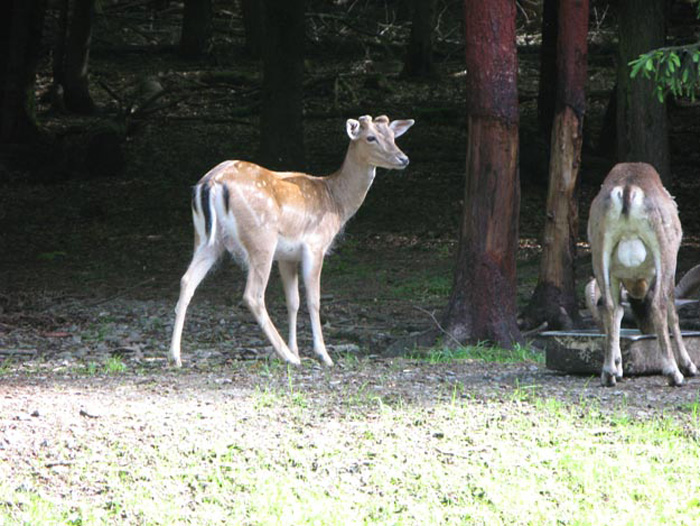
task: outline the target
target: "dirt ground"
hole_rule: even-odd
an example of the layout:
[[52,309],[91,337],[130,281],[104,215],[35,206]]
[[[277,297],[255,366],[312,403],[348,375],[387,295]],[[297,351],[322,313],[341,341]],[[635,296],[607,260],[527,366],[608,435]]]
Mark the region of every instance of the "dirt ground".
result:
[[[574,404],[596,404],[642,418],[687,409],[698,402],[700,379],[690,379],[685,387],[673,389],[659,376],[625,379],[616,388],[602,389],[597,378],[562,375],[536,363],[500,364],[466,360],[443,364],[403,358],[379,357],[395,339],[433,327],[449,293],[464,177],[464,87],[460,54],[446,56],[441,84],[403,82],[393,75],[378,85],[367,71],[375,48],[340,65],[322,61],[314,47],[308,66],[319,81],[308,91],[307,155],[314,174],[336,169],[345,148],[344,116],[352,110],[417,120],[416,126],[399,143],[413,161],[404,174],[381,172],[358,216],[351,222],[324,270],[322,307],[326,340],[338,366],[327,371],[308,356],[310,337],[305,311],[300,312],[300,347],[307,355],[301,368],[290,370],[269,358],[270,349],[253,320],[240,303],[243,274],[226,261],[202,284],[188,313],[183,346],[184,370],[171,370],[165,361],[180,277],[187,265],[192,247],[188,189],[205,170],[225,158],[245,158],[257,145],[257,117],[239,117],[232,110],[246,101],[249,86],[208,81],[195,64],[181,62],[170,53],[112,53],[107,61],[98,41],[92,72],[120,92],[128,93],[143,73],[155,73],[174,98],[186,96],[183,102],[141,123],[122,145],[127,167],[120,176],[94,178],[71,173],[66,164],[39,163],[40,172],[60,167],[67,175],[49,180],[20,169],[3,175],[0,204],[0,459],[9,471],[23,471],[38,454],[50,468],[47,483],[61,485],[61,467],[80,451],[69,446],[86,438],[118,434],[128,442],[154,436],[164,447],[175,447],[172,421],[204,419],[195,426],[226,426],[231,422],[213,416],[227,404],[242,404],[235,416],[256,420],[250,397],[268,388],[284,389],[290,380],[324,411],[342,411],[342,397],[357,395],[427,405],[453,395],[496,401],[530,393]],[[523,199],[519,258],[519,302],[524,305],[536,284],[545,195],[541,149],[535,138],[536,54],[529,53],[521,61]],[[672,143],[679,207],[687,234],[678,269],[684,271],[700,261],[698,191],[697,117],[679,110],[672,114]],[[592,152],[611,80],[611,54],[599,53],[591,58],[590,146]],[[609,162],[584,154],[581,194],[582,240],[587,206]],[[271,316],[284,331],[284,304],[276,277],[268,290]],[[42,106],[42,123],[70,142],[64,121]],[[581,284],[591,274],[584,242],[577,269]],[[103,91],[94,91],[108,118],[115,105]],[[339,85],[324,81],[349,70],[359,72]],[[338,94],[344,102],[330,113],[317,116]],[[224,53],[206,66],[213,70],[233,60]],[[245,70],[256,66],[235,57]],[[39,86],[49,85],[45,70]]]

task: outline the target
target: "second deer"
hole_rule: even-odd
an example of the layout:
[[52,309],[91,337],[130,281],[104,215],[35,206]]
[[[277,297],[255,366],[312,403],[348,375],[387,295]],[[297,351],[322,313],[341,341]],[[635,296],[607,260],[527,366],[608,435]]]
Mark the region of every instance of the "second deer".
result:
[[[182,280],[170,350],[170,360],[181,367],[181,338],[187,307],[198,285],[223,253],[227,251],[247,270],[244,300],[276,352],[284,361],[300,364],[296,333],[297,314],[299,306],[298,271],[301,266],[312,330],[314,352],[328,366],[333,365],[323,339],[320,317],[320,279],[323,260],[337,234],[359,208],[375,178],[376,168],[403,169],[409,164],[409,158],[395,145],[395,138],[401,136],[414,124],[413,120],[390,120],[385,116],[374,118],[365,116],[345,122],[350,142],[343,164],[337,172],[325,177],[315,177],[296,172],[274,172],[251,163],[240,161],[226,161],[211,169],[194,188],[192,204],[195,240],[193,258]],[[289,325],[289,338],[286,344],[269,317],[265,304],[265,293],[272,265],[277,260],[285,292]]]
[[[594,274],[602,297],[601,311],[606,338],[604,362],[601,375],[603,385],[613,386],[624,374],[620,346],[620,329],[623,313],[621,302],[621,287],[625,288],[641,328],[652,327],[657,336],[663,360],[663,374],[667,376],[670,385],[678,386],[684,383],[683,373],[693,377],[698,371],[689,356],[682,339],[677,312],[674,303],[674,283],[678,252],[683,234],[675,202],[664,187],[656,170],[650,165],[643,163],[623,163],[615,166],[607,176],[600,191],[591,204],[588,226],[588,237],[590,242]],[[669,327],[674,339],[669,337]]]

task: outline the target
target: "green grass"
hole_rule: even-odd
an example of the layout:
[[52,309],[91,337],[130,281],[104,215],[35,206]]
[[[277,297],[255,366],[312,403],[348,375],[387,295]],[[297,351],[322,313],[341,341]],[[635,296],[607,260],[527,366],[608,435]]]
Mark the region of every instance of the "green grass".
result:
[[442,347],[431,349],[427,351],[418,351],[414,353],[412,357],[432,363],[448,363],[457,360],[474,360],[501,363],[518,363],[527,362],[544,363],[544,354],[527,347],[516,345],[511,349],[506,349],[492,346],[482,343],[476,345],[454,348]]
[[0,524],[232,524],[327,525],[372,524],[412,525],[425,524],[540,525],[660,524],[689,525],[700,522],[700,451],[695,436],[698,424],[664,416],[642,421],[620,416],[607,416],[596,408],[568,406],[538,398],[479,404],[454,397],[431,407],[381,404],[358,420],[319,416],[316,409],[298,405],[289,390],[281,389],[274,397],[276,415],[259,420],[253,430],[240,423],[220,432],[188,420],[172,430],[181,443],[177,448],[162,447],[158,440],[145,439],[136,447],[118,434],[100,436],[62,475],[75,490],[68,496],[52,493],[51,486],[44,486],[45,468],[33,474],[34,479],[22,485],[0,478]]
[[111,356],[104,365],[104,369],[105,373],[110,374],[119,374],[125,372],[127,368],[126,364],[123,361],[119,356]]

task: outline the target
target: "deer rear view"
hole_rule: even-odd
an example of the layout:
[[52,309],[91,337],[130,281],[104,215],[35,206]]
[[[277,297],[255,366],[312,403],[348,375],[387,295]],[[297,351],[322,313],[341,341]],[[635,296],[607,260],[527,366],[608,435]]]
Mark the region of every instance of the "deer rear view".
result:
[[[607,176],[600,191],[591,204],[588,228],[594,274],[602,296],[601,315],[606,335],[605,354],[601,377],[602,385],[614,385],[623,375],[620,345],[620,329],[623,313],[620,296],[623,285],[642,331],[656,333],[662,354],[663,372],[667,377],[670,385],[679,386],[685,381],[681,369],[687,375],[697,375],[697,369],[691,360],[683,343],[674,301],[674,283],[678,252],[683,234],[675,202],[664,187],[656,170],[646,163],[623,163],[615,166]],[[673,336],[672,342],[669,335],[669,325]]]
[[[325,177],[315,177],[295,172],[274,172],[251,163],[240,161],[224,161],[204,175],[193,191],[192,210],[195,233],[194,256],[182,280],[170,350],[170,361],[181,367],[181,338],[187,307],[197,287],[214,264],[226,250],[247,270],[244,301],[277,353],[282,359],[294,364],[300,364],[296,333],[297,312],[299,307],[298,272],[301,266],[312,330],[314,352],[327,366],[333,363],[325,347],[320,320],[320,278],[323,260],[339,231],[361,206],[374,179],[377,167],[389,169],[404,169],[410,160],[395,144],[395,139],[405,133],[413,124],[413,120],[390,121],[386,116],[377,117],[363,116],[357,120],[349,119],[345,125],[350,142],[343,164],[337,172]],[[289,336],[286,344],[269,317],[265,304],[265,293],[272,265],[276,259],[284,288],[288,313]]]

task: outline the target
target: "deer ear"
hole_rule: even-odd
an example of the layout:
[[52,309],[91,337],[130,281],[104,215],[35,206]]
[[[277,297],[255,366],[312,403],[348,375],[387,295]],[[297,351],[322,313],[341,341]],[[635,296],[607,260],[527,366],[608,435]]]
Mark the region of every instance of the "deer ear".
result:
[[395,137],[399,137],[405,133],[415,122],[412,118],[407,120],[396,120],[391,122],[389,126],[393,131]]
[[360,122],[354,119],[348,119],[346,123],[346,130],[348,135],[351,140],[354,140],[358,138],[360,133]]

